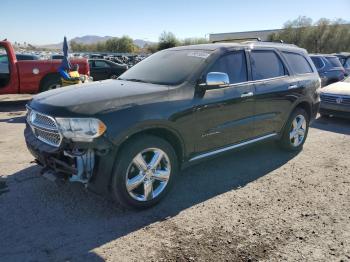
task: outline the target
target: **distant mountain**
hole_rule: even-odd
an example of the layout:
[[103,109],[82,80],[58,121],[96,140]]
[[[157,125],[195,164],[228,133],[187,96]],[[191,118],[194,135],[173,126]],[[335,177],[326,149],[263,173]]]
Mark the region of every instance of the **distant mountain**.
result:
[[[110,36],[102,36],[104,37],[93,35],[85,35],[87,36],[77,37],[73,38],[69,40],[69,42],[73,41],[80,44],[95,44],[95,43],[107,41],[109,39],[114,37]],[[153,44],[154,42],[142,40],[143,39],[135,39],[134,42],[135,45],[141,48],[148,44]],[[44,45],[40,46],[40,47],[52,49],[61,49],[62,47],[62,42],[57,44],[52,44]]]
[[77,37],[69,40],[81,44],[95,44],[95,43],[107,41],[109,39],[114,37],[110,36],[104,36],[104,37],[93,35],[85,35],[87,36]]

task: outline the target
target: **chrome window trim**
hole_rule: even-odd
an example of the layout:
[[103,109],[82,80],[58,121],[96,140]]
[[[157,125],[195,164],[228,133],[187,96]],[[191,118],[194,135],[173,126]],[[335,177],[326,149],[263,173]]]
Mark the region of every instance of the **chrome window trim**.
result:
[[[224,87],[223,88],[233,87],[243,85],[253,84],[258,83],[264,82],[277,80],[279,79],[291,77],[290,75],[286,75],[277,77],[272,78],[268,78],[259,80],[253,80],[242,82],[230,84],[228,86]],[[207,90],[207,92],[216,91],[222,89],[220,88],[216,89]],[[309,74],[313,74],[315,73],[311,73]]]
[[277,133],[273,133],[260,137],[250,140],[236,144],[232,145],[219,149],[205,153],[201,154],[190,159],[189,162],[190,162],[204,158],[214,155],[231,150],[237,148],[254,143],[260,141],[273,137],[277,136]]

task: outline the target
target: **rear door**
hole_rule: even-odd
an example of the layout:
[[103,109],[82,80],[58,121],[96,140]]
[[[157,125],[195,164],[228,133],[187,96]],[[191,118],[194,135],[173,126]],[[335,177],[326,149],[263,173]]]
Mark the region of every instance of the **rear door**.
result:
[[292,93],[299,88],[298,80],[294,76],[290,75],[281,55],[276,49],[270,49],[256,48],[250,51],[250,58],[252,74],[252,79],[254,84],[255,100],[255,120],[254,136],[257,137],[277,133],[280,131],[286,119],[293,102],[295,99]]
[[246,57],[245,51],[241,50],[228,53],[218,58],[210,68],[205,72],[204,76],[210,72],[220,72],[227,73],[231,82],[228,87],[206,91],[203,97],[199,98],[197,102],[194,127],[198,136],[196,144],[196,149],[197,153],[203,152],[233,144],[249,139],[252,135],[254,125],[252,117],[254,112],[253,89],[252,84],[248,82],[248,75]]

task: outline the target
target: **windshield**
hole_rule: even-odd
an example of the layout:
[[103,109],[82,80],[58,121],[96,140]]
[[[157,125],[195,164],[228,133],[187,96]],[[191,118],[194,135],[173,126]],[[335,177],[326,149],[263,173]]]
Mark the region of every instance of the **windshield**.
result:
[[185,81],[189,75],[203,63],[210,54],[210,52],[199,50],[165,50],[156,53],[145,59],[131,68],[119,77],[118,79],[123,80],[139,82],[144,82],[165,85],[176,85]]

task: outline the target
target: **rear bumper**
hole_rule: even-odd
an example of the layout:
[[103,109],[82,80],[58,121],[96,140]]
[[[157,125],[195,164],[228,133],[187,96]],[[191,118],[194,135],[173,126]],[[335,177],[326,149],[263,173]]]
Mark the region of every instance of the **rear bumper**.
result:
[[[110,178],[112,173],[115,157],[115,150],[112,145],[103,138],[93,143],[76,144],[74,143],[64,143],[58,148],[49,145],[37,139],[28,124],[24,130],[24,134],[27,147],[30,152],[35,158],[37,163],[43,167],[43,172],[50,172],[50,174],[61,180],[70,181],[77,181],[82,182],[90,189],[100,194],[106,194],[108,191]],[[89,166],[93,165],[92,170],[87,169],[86,158],[83,159],[84,154],[89,153]],[[81,156],[72,152],[84,152]],[[79,177],[83,179],[78,180]]]

